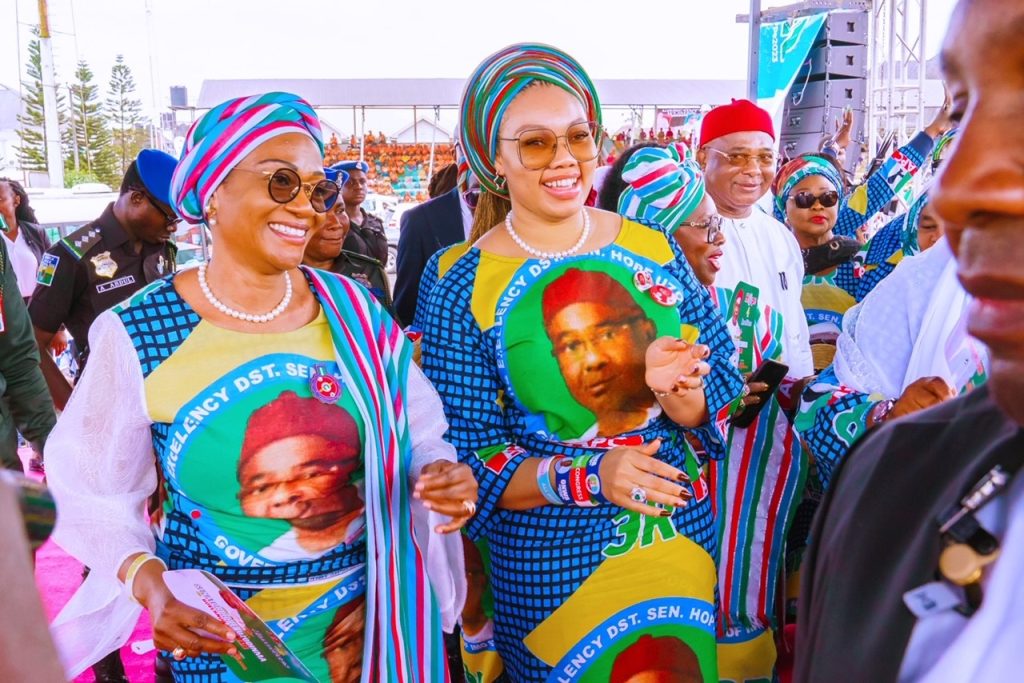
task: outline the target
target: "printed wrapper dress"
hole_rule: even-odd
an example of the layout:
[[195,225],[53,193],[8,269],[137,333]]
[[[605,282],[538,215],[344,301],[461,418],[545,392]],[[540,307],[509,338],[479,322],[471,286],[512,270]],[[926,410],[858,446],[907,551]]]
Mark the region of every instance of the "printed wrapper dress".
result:
[[[495,643],[512,681],[625,681],[661,660],[699,680],[717,681],[715,642],[715,532],[710,500],[701,465],[682,428],[666,418],[644,380],[644,356],[648,343],[660,335],[698,339],[712,348],[706,392],[711,420],[693,433],[712,458],[725,456],[725,420],[742,382],[729,361],[734,349],[724,324],[675,245],[660,232],[626,220],[615,242],[599,250],[555,261],[502,257],[462,245],[435,256],[424,277],[416,325],[423,330],[422,366],[442,397],[450,426],[447,438],[475,472],[480,486],[479,510],[467,528],[471,537],[487,537],[491,556]],[[546,505],[523,511],[499,509],[498,503],[515,472],[528,457],[597,453],[618,445],[635,445],[657,438],[664,439],[658,457],[690,474],[694,499],[667,517],[642,516],[610,504],[587,508]]]
[[[369,680],[363,671],[368,587],[378,569],[367,563],[368,522],[365,454],[378,424],[362,410],[352,383],[361,371],[351,344],[337,343],[324,307],[313,321],[292,332],[253,334],[230,331],[202,320],[177,292],[171,280],[159,280],[101,318],[98,333],[108,352],[125,357],[95,359],[83,380],[87,392],[101,391],[88,374],[110,372],[108,392],[127,395],[131,407],[110,424],[109,437],[121,446],[118,455],[135,464],[135,480],[109,485],[113,494],[137,501],[136,524],[128,513],[122,554],[155,549],[171,570],[202,568],[216,575],[261,617],[319,680],[334,683]],[[414,504],[412,511],[418,539],[432,581],[416,599],[421,623],[404,637],[441,641],[442,617],[450,629],[464,596],[461,540],[456,533],[445,538],[425,531],[442,519]],[[410,451],[397,471],[411,480],[428,461],[455,458],[450,446],[441,439],[445,426],[439,400],[417,368],[410,363],[407,395],[421,413],[409,415]],[[178,683],[215,683],[247,680],[236,664],[211,654],[171,663]],[[77,548],[76,529],[91,535],[102,514],[91,522],[78,507],[57,540],[88,560],[89,548]],[[446,681],[443,659],[419,661],[416,681]],[[53,447],[66,451],[76,429],[89,427],[76,413]],[[141,504],[155,486],[162,505],[152,512],[148,540]],[[356,284],[349,284],[354,303],[376,312],[380,306]],[[377,318],[346,314],[344,305],[340,317],[355,330]],[[88,452],[80,458],[106,458],[106,453]],[[405,528],[409,536],[394,543],[410,544],[412,528]],[[154,476],[153,452],[159,471],[159,487]],[[383,680],[392,674],[375,673],[372,680]],[[110,598],[123,609],[124,597]],[[341,279],[323,272],[316,277]],[[74,484],[61,480],[61,490]]]
[[[840,265],[829,273],[805,275],[801,297],[807,320],[816,369],[820,370],[830,363],[845,311],[864,298],[904,257],[917,253],[917,222],[920,212],[920,205],[915,203],[908,213],[889,222],[870,239],[851,260]],[[932,141],[928,135],[921,133],[897,151],[863,184],[846,199],[840,209],[833,231],[836,236],[854,237],[856,232],[898,195],[907,188],[931,151]],[[831,347],[827,353],[823,347]]]

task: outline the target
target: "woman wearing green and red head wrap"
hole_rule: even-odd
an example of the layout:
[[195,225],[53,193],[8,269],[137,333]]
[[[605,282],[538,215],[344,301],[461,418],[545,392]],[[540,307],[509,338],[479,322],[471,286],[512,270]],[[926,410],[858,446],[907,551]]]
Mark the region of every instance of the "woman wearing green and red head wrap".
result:
[[[312,680],[350,683],[404,680],[437,683],[448,680],[440,630],[452,627],[464,596],[461,541],[456,533],[475,508],[476,483],[441,437],[447,427],[438,398],[411,360],[411,344],[368,290],[341,276],[300,266],[305,248],[338,197],[339,187],[325,177],[320,123],[308,102],[284,92],[233,99],[214,108],[192,126],[171,182],[175,208],[189,223],[209,225],[216,246],[211,262],[152,284],[96,320],[89,337],[95,354],[51,437],[48,478],[61,511],[54,539],[93,570],[54,628],[70,676],[128,638],[142,606],[149,612],[156,647],[172,655],[175,680],[209,683],[288,677],[276,645],[253,656],[245,622],[223,623],[170,591],[174,570],[206,570],[231,588],[293,652]],[[144,503],[157,490],[163,503],[147,526]]]
[[[709,486],[715,515],[719,551],[717,556],[719,601],[717,629],[720,680],[772,680],[775,674],[775,634],[779,627],[775,606],[785,558],[787,534],[801,498],[809,461],[777,395],[757,396],[769,387],[755,381],[743,403],[766,402],[754,422],[745,428],[730,424],[727,434],[728,457],[708,463]],[[707,287],[731,334],[737,351],[733,361],[745,377],[766,361],[781,361],[785,338],[782,314],[761,302],[745,282],[734,288],[714,287],[718,259],[729,246],[719,229],[720,221],[714,202],[706,192],[703,173],[681,145],[636,150],[623,167],[622,178],[625,184],[617,205],[623,216],[665,231],[679,242],[692,269]]]
[[597,162],[600,111],[593,85],[575,59],[550,46],[521,43],[489,56],[469,78],[463,98],[460,143],[482,187],[471,243],[436,255],[426,269],[418,313],[424,370],[441,394],[451,426],[447,437],[480,479],[481,510],[466,528],[471,537],[489,540],[494,598],[494,640],[512,681],[608,681],[615,656],[643,634],[673,634],[696,651],[705,681],[717,678],[714,632],[714,523],[699,458],[685,437],[688,431],[704,441],[711,458],[724,456],[723,420],[742,383],[728,361],[733,349],[727,331],[676,245],[661,232],[585,206]]
[[877,215],[911,183],[931,152],[934,143],[948,126],[948,114],[941,110],[926,128],[898,150],[860,186],[846,195],[842,174],[832,157],[821,154],[802,154],[784,165],[778,172],[771,187],[774,198],[774,216],[792,230],[801,248],[805,266],[802,300],[808,324],[815,370],[820,371],[831,361],[844,312],[862,299],[892,270],[902,257],[918,252],[917,232],[926,199],[909,210],[911,220],[889,223],[868,241],[864,234]]

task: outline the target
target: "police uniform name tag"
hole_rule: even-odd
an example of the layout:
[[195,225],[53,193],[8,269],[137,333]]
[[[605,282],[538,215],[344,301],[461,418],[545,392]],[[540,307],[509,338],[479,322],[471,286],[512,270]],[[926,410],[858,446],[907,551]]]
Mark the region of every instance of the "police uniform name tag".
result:
[[96,289],[97,293],[102,293],[132,284],[136,282],[134,275],[128,275],[108,282],[104,282],[96,285]]
[[117,273],[117,263],[112,259],[109,251],[104,251],[90,259],[92,263],[97,276],[110,279]]

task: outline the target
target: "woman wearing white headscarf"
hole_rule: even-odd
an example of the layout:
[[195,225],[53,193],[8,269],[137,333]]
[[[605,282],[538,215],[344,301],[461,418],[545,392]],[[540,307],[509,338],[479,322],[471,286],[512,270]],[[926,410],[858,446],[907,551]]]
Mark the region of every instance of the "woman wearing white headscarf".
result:
[[956,262],[944,238],[928,251],[905,260],[861,303],[846,314],[833,365],[826,369],[805,391],[796,425],[815,458],[823,482],[826,486],[838,462],[865,433],[883,421],[916,412],[978,387],[986,378],[987,351],[966,333],[964,312],[970,299],[956,279]]

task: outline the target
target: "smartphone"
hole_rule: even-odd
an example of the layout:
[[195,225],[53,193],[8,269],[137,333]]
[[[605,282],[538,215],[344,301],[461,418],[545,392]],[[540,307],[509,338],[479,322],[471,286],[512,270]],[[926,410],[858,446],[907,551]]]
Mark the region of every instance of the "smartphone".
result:
[[758,403],[745,406],[731,418],[731,424],[736,427],[745,428],[750,425],[775,393],[788,372],[790,366],[771,360],[766,360],[752,374],[749,379],[749,383],[760,382],[768,385],[767,390],[757,394],[761,399]]

